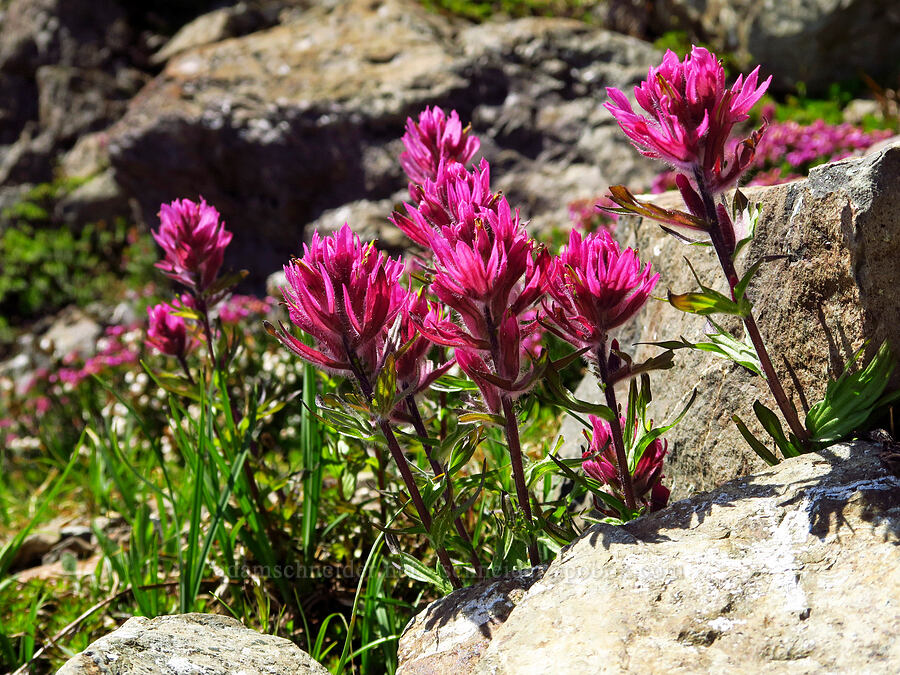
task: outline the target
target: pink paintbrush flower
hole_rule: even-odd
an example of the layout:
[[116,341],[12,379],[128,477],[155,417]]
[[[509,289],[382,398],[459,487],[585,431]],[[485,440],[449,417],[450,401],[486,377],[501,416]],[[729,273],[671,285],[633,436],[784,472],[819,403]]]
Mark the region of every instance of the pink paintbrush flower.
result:
[[151,233],[164,252],[164,259],[156,265],[168,276],[200,294],[212,285],[222,265],[225,249],[232,239],[232,233],[226,230],[217,210],[202,199],[199,204],[187,199],[178,200],[162,205],[159,213],[161,224],[159,230]]
[[175,314],[182,309],[164,302],[148,308],[149,326],[147,332],[147,343],[162,354],[179,357],[183,357],[194,344],[194,340],[189,336],[184,318]]
[[315,338],[315,348],[292,336],[282,324],[280,332],[271,327],[269,331],[300,357],[328,370],[369,377],[378,372],[384,355],[384,346],[388,331],[409,299],[409,291],[399,283],[405,267],[400,259],[391,259],[376,250],[373,242],[365,243],[345,224],[336,234],[324,238],[315,232],[309,245],[304,245],[304,255],[284,267],[288,286],[282,290],[292,323]]
[[771,77],[758,85],[758,67],[745,78],[741,74],[730,89],[726,88],[724,69],[714,54],[703,48],[695,47],[682,63],[674,52],[668,50],[660,66],[649,70],[647,79],[634,89],[635,99],[646,115],[636,113],[624,93],[615,88],[606,88],[611,101],[605,104],[624,132],[643,155],[664,160],[693,176],[699,173],[705,184],[712,192],[717,193],[732,185],[752,161],[754,148],[759,139],[756,135],[737,148],[730,163],[725,159],[726,143],[735,124],[748,119],[748,113],[767,90]]
[[[586,474],[606,485],[609,493],[619,499],[623,499],[622,488],[619,480],[616,456],[612,440],[612,434],[609,422],[590,414],[589,418],[593,431],[589,447],[583,454],[582,467]],[[669,490],[661,484],[663,463],[667,450],[667,442],[657,438],[644,449],[632,476],[632,482],[635,499],[648,507],[651,512],[663,507],[668,503]],[[624,418],[620,416],[619,420],[623,429],[626,423]]]
[[544,303],[548,328],[565,340],[579,347],[597,347],[606,342],[608,332],[621,325],[635,314],[646,302],[659,277],[651,274],[651,264],[643,265],[635,250],[628,248],[622,251],[616,241],[605,231],[590,234],[583,239],[578,230],[572,230],[567,248],[557,257],[552,259],[547,277],[547,292],[553,301]]
[[435,179],[426,179],[421,185],[412,183],[410,188],[415,204],[404,204],[407,216],[395,211],[388,219],[422,247],[430,248],[432,238],[439,236],[443,227],[474,218],[476,212],[483,208],[494,208],[500,198],[490,192],[490,168],[487,160],[482,159],[478,167],[470,172],[461,163],[441,161]]
[[425,109],[419,116],[418,123],[408,117],[406,125],[406,132],[402,139],[405,149],[400,156],[400,163],[413,184],[422,184],[427,179],[435,179],[441,161],[448,162],[468,163],[480,147],[480,140],[470,133],[469,127],[463,128],[457,113],[454,109],[448,117],[440,107]]
[[507,312],[517,316],[532,306],[544,292],[544,251],[535,252],[535,243],[527,235],[516,211],[511,210],[505,198],[500,197],[494,209],[480,209],[474,216],[456,224],[442,228],[441,236],[431,240],[435,263],[435,272],[431,288],[437,298],[458,312],[467,331],[473,339],[488,342]]

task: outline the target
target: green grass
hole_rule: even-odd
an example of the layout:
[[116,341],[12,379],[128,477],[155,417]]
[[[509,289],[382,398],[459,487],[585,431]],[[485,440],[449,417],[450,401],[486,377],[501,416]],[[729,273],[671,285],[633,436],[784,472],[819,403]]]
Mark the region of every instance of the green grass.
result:
[[477,22],[482,22],[492,18],[506,17],[517,18],[532,16],[550,16],[574,18],[589,21],[591,3],[586,0],[495,0],[491,1],[475,0],[421,0],[422,4],[428,9],[465,18]]

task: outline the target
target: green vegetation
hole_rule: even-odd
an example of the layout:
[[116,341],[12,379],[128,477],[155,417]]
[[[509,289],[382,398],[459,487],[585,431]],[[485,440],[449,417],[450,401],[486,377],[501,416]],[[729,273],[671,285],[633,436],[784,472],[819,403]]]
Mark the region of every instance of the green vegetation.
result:
[[589,21],[592,3],[585,0],[421,0],[423,5],[430,10],[456,15],[473,21],[482,22],[494,17],[505,16],[516,18],[531,16],[550,16],[574,18]]
[[19,327],[69,305],[85,306],[96,301],[114,301],[128,288],[137,288],[151,279],[155,255],[150,237],[120,219],[113,223],[93,223],[78,230],[53,220],[55,203],[83,182],[68,180],[38,185],[27,193],[23,199],[2,214],[7,226],[0,233],[0,260],[4,261],[0,275],[0,356],[6,352]]

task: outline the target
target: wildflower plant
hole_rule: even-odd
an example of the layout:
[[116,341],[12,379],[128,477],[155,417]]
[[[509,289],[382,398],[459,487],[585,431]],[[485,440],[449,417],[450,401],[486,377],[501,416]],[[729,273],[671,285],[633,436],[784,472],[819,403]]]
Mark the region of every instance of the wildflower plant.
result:
[[[632,250],[621,251],[606,231],[583,240],[576,234],[559,260],[530,237],[517,210],[490,185],[490,166],[484,158],[469,167],[480,144],[455,114],[433,107],[407,123],[401,162],[409,177],[410,202],[389,219],[426,252],[414,266],[384,256],[372,242],[362,242],[346,224],[330,237],[315,232],[300,256],[285,267],[284,301],[293,327],[268,325],[268,331],[299,357],[352,383],[352,391],[320,399],[319,412],[335,429],[374,448],[376,474],[383,499],[388,496],[392,469],[400,473],[405,498],[414,505],[419,528],[393,529],[393,533],[424,533],[435,549],[441,568],[429,571],[386,539],[395,559],[410,575],[428,579],[441,588],[461,585],[460,571],[481,579],[487,571],[482,554],[488,553],[492,572],[507,570],[511,561],[524,559],[534,565],[546,559],[540,545],[554,550],[576,535],[567,505],[542,503],[533,490],[542,478],[556,472],[568,476],[581,459],[559,462],[550,456],[533,463],[523,449],[521,413],[535,388],[549,389],[557,404],[576,406],[615,421],[618,492],[610,493],[609,484],[576,474],[577,488],[603,494],[619,521],[639,515],[650,502],[636,501],[631,489],[633,472],[654,457],[657,468],[663,458],[650,455],[640,465],[644,445],[634,427],[622,433],[613,386],[656,367],[672,365],[669,357],[634,365],[608,334],[634,316],[646,300],[657,278]],[[585,354],[597,366],[608,405],[595,405],[577,401],[561,386],[559,371]],[[548,331],[568,339],[576,349],[553,362],[540,339]],[[504,515],[494,517],[498,539],[485,539],[484,507],[490,498]],[[388,447],[391,467],[381,449]]]
[[[387,445],[426,533],[432,536],[432,519],[389,420],[398,403],[397,388],[396,354],[392,349],[392,333],[406,304],[416,301],[415,295],[401,285],[402,261],[388,259],[370,243],[364,244],[346,225],[333,236],[322,238],[316,233],[302,257],[284,268],[288,284],[283,293],[292,323],[313,337],[319,349],[309,347],[293,335],[282,325],[278,331],[272,326],[270,332],[301,357],[318,365],[352,377],[365,400],[373,404],[370,409],[374,422]],[[460,587],[460,583],[446,550],[438,543],[435,550],[453,587]],[[379,486],[384,489],[384,461],[379,457]],[[416,365],[404,364],[406,369],[416,371]]]
[[[761,265],[777,256],[762,257],[740,276],[734,263],[742,248],[752,239],[758,214],[738,189],[729,207],[724,200],[724,190],[733,187],[752,166],[759,151],[765,148],[766,120],[746,138],[735,141],[729,137],[736,124],[748,120],[750,110],[764,94],[772,78],[759,83],[759,67],[745,78],[741,74],[730,88],[726,87],[724,68],[712,52],[696,46],[682,61],[669,50],[660,66],[650,69],[646,80],[634,88],[634,96],[642,112],[636,112],[623,92],[608,87],[609,102],[605,106],[640,153],[674,166],[675,182],[688,210],[670,210],[637,199],[624,185],[609,188],[618,207],[609,211],[657,219],[665,230],[685,242],[712,247],[728,282],[730,297],[700,283],[700,292],[668,293],[668,303],[681,311],[703,315],[728,314],[739,316],[752,347],[735,339],[715,323],[708,343],[662,342],[654,344],[671,349],[686,347],[716,352],[763,376],[789,429],[786,435],[776,414],[757,400],[753,410],[785,458],[809,451],[836,439],[820,430],[839,427],[847,431],[846,414],[830,403],[814,406],[803,423],[783,386],[755,320],[748,286]],[[883,375],[868,381],[872,384],[863,398],[877,407],[888,400],[880,397],[894,364],[885,346],[878,353],[872,370]],[[771,464],[778,461],[775,455],[751,434],[737,415],[733,416],[741,432],[758,454]],[[821,419],[825,410],[844,419]],[[828,397],[843,387],[829,387]]]

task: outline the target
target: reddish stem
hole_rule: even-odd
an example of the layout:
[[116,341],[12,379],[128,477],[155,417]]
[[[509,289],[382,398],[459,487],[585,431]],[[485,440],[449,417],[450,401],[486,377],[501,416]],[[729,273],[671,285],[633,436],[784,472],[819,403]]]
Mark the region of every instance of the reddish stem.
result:
[[613,384],[609,382],[610,378],[606,342],[605,338],[598,347],[596,353],[601,383],[602,383],[607,403],[612,412],[612,418],[610,422],[610,426],[616,458],[618,477],[621,485],[626,506],[633,511],[637,508],[624,442],[623,433],[620,422],[617,403]]
[[[408,409],[413,421],[413,425],[422,442],[430,465],[436,477],[444,475],[446,479],[445,497],[449,508],[454,510],[454,502],[451,478],[446,467],[441,465],[433,456],[431,444],[428,440],[428,434],[413,395],[409,395],[406,400]],[[485,571],[478,557],[461,517],[456,517],[454,521],[455,529],[468,548],[470,559],[479,581],[485,579]]]
[[[769,388],[783,416],[791,430],[805,449],[809,449],[809,434],[799,419],[796,409],[784,389],[780,379],[774,368],[769,354],[752,313],[752,309],[748,309],[747,314],[743,318],[743,324],[759,359]],[[705,208],[707,221],[711,224],[710,238],[718,259],[727,279],[733,300],[737,300],[735,289],[740,281],[729,250],[721,233],[721,228],[731,224],[720,222],[712,194],[706,185],[701,172],[697,171],[694,176]]]

